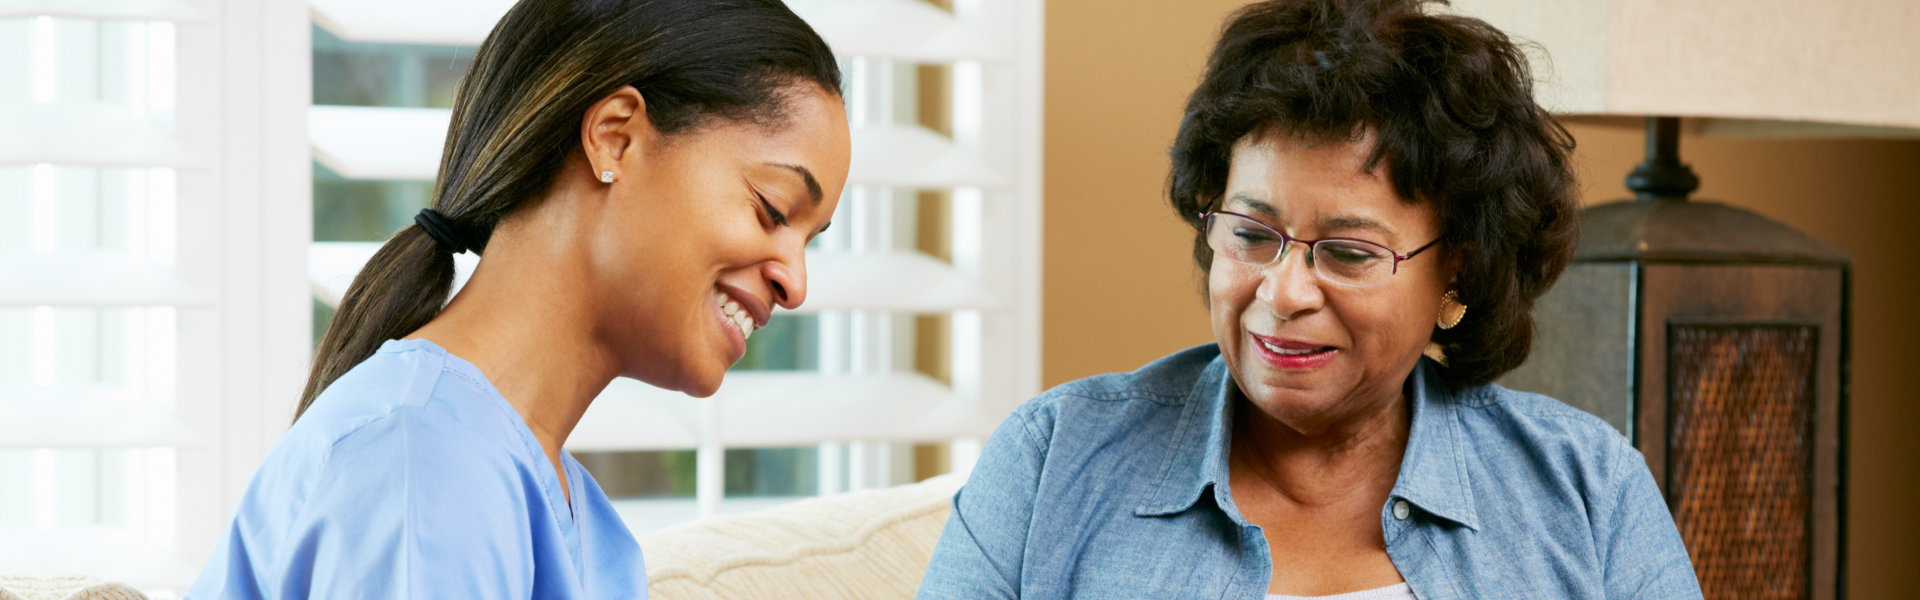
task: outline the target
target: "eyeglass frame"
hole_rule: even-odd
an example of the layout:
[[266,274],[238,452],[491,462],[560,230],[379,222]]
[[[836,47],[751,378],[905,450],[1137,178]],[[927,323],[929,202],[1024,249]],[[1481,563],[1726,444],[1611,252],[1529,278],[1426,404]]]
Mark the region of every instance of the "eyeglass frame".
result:
[[[1221,214],[1242,218],[1257,224],[1278,235],[1282,243],[1274,258],[1264,263],[1256,264],[1229,257],[1235,263],[1264,267],[1274,264],[1283,258],[1292,243],[1298,242],[1308,246],[1308,266],[1312,268],[1317,278],[1345,287],[1365,289],[1384,286],[1385,281],[1375,286],[1361,286],[1336,281],[1325,276],[1316,265],[1312,264],[1312,257],[1316,246],[1322,242],[1333,241],[1365,244],[1385,249],[1394,260],[1390,268],[1389,277],[1397,274],[1398,263],[1412,258],[1439,243],[1445,236],[1439,237],[1402,256],[1397,250],[1380,243],[1355,238],[1333,237],[1310,240],[1293,237],[1261,220],[1246,214],[1229,211],[1204,211],[1199,213],[1202,237],[1211,240],[1210,229],[1213,216]],[[1209,240],[1208,247],[1216,254],[1221,254],[1220,250],[1213,248]]]

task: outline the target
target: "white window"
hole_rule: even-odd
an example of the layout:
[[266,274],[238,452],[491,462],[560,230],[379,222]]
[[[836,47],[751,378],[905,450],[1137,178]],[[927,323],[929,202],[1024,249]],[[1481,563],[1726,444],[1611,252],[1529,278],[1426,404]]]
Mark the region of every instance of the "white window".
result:
[[[307,349],[301,267],[305,239],[304,189],[289,201],[280,188],[305,150],[300,131],[304,30],[289,40],[270,24],[294,22],[272,9],[177,0],[142,1],[0,2],[0,483],[0,568],[12,573],[82,573],[129,582],[164,597],[188,583],[211,550],[253,467],[284,425],[282,403],[260,401],[297,394]],[[276,69],[291,58],[297,72]]]
[[[313,341],[361,261],[426,202],[457,82],[473,49],[510,3],[494,0],[311,0],[309,4],[242,0],[0,1],[0,481],[28,483],[0,494],[0,569],[37,574],[83,573],[130,582],[164,596],[185,586],[210,554],[258,461],[285,430],[305,379]],[[910,444],[954,444],[950,469],[967,469],[971,443],[1039,388],[1040,77],[1042,4],[1031,0],[796,0],[790,4],[841,53],[855,152],[850,183],[832,228],[809,253],[810,301],[752,338],[752,351],[712,399],[692,399],[620,379],[596,402],[569,442],[640,532],[701,514],[745,510],[795,497],[901,483],[912,477]]]
[[[713,399],[693,399],[628,380],[616,381],[592,407],[567,443],[640,532],[719,510],[744,511],[802,496],[908,482],[915,474],[912,443],[944,443],[983,436],[1019,401],[1038,391],[1039,139],[1040,3],[1023,0],[983,0],[942,6],[916,0],[798,0],[788,3],[840,53],[855,153],[850,181],[833,226],[809,252],[809,302],[797,313],[781,315],[750,339],[750,351]],[[315,166],[315,241],[311,264],[317,298],[335,303],[366,258],[428,202],[456,84],[478,44],[510,2],[415,2],[407,12],[369,0],[314,0],[314,101],[311,126]],[[947,455],[964,470],[971,455],[965,443]]]

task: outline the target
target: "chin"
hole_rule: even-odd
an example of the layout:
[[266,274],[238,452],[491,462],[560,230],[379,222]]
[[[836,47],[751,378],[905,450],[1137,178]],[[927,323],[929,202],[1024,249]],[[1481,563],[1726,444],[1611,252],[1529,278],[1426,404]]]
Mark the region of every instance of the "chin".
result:
[[722,383],[725,372],[723,368],[719,373],[709,376],[697,376],[690,379],[677,390],[694,398],[706,398],[715,394]]
[[[727,368],[725,364],[706,365],[679,363],[654,364],[655,369],[648,371],[631,370],[621,375],[660,389],[681,393],[698,398],[706,398],[716,393],[721,384]],[[670,367],[665,370],[658,367]]]
[[1329,403],[1315,390],[1309,390],[1265,384],[1257,386],[1250,394],[1243,386],[1243,393],[1254,403],[1271,412],[1283,412],[1290,413],[1313,412]]
[[1277,417],[1286,416],[1307,416],[1323,412],[1338,404],[1344,393],[1337,393],[1327,388],[1332,387],[1318,381],[1302,381],[1297,377],[1289,377],[1285,374],[1277,375],[1268,373],[1265,378],[1254,380],[1251,385],[1241,385],[1242,392],[1252,403]]

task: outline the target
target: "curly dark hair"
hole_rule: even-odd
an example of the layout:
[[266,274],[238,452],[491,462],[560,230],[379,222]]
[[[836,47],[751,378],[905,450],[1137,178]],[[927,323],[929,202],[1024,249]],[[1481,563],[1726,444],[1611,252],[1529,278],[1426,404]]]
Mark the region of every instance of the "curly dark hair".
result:
[[1194,227],[1194,260],[1206,271],[1213,260],[1197,214],[1215,207],[1225,190],[1233,144],[1249,134],[1279,134],[1316,142],[1345,142],[1371,129],[1375,140],[1366,169],[1386,164],[1394,190],[1405,201],[1433,206],[1443,241],[1459,268],[1457,293],[1472,312],[1457,327],[1432,334],[1448,358],[1441,376],[1454,387],[1485,384],[1523,363],[1532,347],[1532,303],[1552,285],[1571,258],[1577,235],[1577,207],[1569,161],[1572,136],[1533,100],[1531,75],[1522,49],[1496,28],[1475,18],[1427,13],[1422,0],[1272,0],[1243,7],[1229,18],[1199,85],[1190,98],[1171,152],[1170,202],[1182,218]]

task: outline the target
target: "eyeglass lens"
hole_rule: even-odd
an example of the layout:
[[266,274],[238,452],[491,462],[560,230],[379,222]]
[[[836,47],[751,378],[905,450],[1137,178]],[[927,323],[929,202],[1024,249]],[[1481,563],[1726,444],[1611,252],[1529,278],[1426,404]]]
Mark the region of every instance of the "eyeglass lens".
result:
[[[1362,240],[1320,240],[1313,245],[1309,261],[1320,277],[1343,285],[1369,287],[1383,284],[1392,273],[1395,260],[1391,249]],[[1291,245],[1283,235],[1261,222],[1229,213],[1213,213],[1208,223],[1207,239],[1210,247],[1217,253],[1237,262],[1260,266],[1270,264],[1283,255]]]

